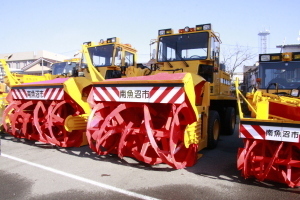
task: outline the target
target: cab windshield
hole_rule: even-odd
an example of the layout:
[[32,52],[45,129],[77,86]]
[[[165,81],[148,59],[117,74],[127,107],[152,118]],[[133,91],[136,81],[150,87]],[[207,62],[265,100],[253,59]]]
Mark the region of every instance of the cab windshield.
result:
[[299,87],[300,85],[300,73],[299,62],[295,62],[291,61],[292,62],[264,63],[260,63],[259,70],[260,77],[262,78],[261,87],[262,89],[266,89],[271,83],[277,83],[279,89],[295,89]]
[[73,62],[62,62],[60,63],[54,63],[52,66],[52,75],[59,75],[66,74],[64,75],[71,74],[72,74],[72,71],[75,67],[76,69],[77,63]]
[[112,61],[113,55],[114,45],[102,45],[104,46],[100,46],[92,47],[88,48],[88,49],[91,59],[92,62],[95,67],[99,67],[112,66]]
[[162,62],[169,61],[195,60],[207,59],[208,53],[208,49],[209,33],[207,32],[202,32],[198,33],[184,34],[179,35],[165,36],[160,38],[159,41],[158,57],[158,61]]

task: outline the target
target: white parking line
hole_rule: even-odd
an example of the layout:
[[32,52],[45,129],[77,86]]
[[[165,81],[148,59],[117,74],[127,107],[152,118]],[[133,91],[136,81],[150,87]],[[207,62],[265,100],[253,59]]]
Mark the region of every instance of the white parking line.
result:
[[156,198],[151,197],[133,192],[122,189],[108,185],[98,182],[85,178],[75,175],[65,172],[58,170],[45,166],[31,162],[12,156],[5,154],[2,153],[1,156],[20,162],[36,167],[55,173],[67,177],[77,180],[87,183],[103,188],[116,192],[124,194],[130,196],[142,199],[149,200],[156,200]]

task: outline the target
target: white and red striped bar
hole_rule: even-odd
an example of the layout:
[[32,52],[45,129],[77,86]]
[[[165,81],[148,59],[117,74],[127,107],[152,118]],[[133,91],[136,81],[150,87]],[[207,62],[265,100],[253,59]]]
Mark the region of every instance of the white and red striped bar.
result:
[[239,136],[241,138],[253,139],[266,140],[279,141],[290,142],[299,143],[300,141],[300,126],[299,124],[277,123],[259,122],[241,121],[240,125],[240,129]]
[[13,89],[11,90],[13,98],[14,99],[22,99],[41,100],[62,100],[64,95],[64,91],[62,87],[60,88],[23,88]]
[[170,87],[166,86],[160,87],[143,86],[145,87],[95,87],[93,91],[94,93],[94,101],[99,101],[132,102],[155,103],[169,103],[180,104],[184,102],[185,98],[185,93],[183,87]]

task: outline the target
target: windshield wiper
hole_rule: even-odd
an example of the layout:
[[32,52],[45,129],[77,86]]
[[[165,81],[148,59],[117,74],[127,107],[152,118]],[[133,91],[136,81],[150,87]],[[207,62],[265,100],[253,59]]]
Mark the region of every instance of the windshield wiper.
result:
[[180,58],[180,62],[181,61],[186,65],[184,66],[189,67],[188,63],[177,53],[176,52],[177,56]]
[[163,58],[165,61],[166,62],[167,62],[170,68],[174,68],[173,67],[169,61],[168,61],[166,57],[163,53],[161,54]]

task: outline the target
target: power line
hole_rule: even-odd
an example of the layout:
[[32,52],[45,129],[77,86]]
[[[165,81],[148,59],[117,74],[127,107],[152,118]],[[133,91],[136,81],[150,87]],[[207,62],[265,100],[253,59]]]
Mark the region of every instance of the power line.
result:
[[59,53],[57,54],[62,54],[73,53],[79,50],[77,49],[76,50],[72,50],[65,52]]
[[[257,48],[259,49],[261,47],[255,46],[250,46],[246,45],[248,46],[244,45],[240,45],[234,44],[236,45],[228,44],[222,44],[220,45],[231,46],[237,46],[244,47]],[[275,49],[277,48],[272,48]]]

